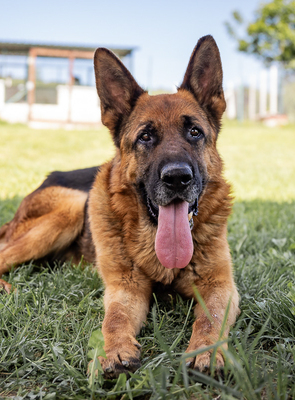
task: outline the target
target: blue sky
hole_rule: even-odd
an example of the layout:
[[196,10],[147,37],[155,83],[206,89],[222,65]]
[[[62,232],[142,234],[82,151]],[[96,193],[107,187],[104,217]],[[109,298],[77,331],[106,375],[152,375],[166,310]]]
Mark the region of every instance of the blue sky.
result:
[[108,47],[137,47],[134,57],[133,71],[136,79],[144,87],[150,85],[154,88],[170,88],[181,83],[191,52],[200,37],[207,34],[213,35],[220,49],[224,72],[225,87],[231,79],[234,83],[247,82],[252,74],[256,74],[262,66],[254,57],[241,54],[235,50],[236,45],[228,35],[223,22],[230,19],[231,11],[238,9],[247,20],[251,20],[254,11],[260,4],[259,0],[236,1],[209,0],[205,1],[193,0],[170,1],[166,0],[128,0],[124,1],[114,0],[53,0],[49,1],[35,0],[14,0],[6,1],[2,0],[1,7],[0,40],[24,41],[83,44]]

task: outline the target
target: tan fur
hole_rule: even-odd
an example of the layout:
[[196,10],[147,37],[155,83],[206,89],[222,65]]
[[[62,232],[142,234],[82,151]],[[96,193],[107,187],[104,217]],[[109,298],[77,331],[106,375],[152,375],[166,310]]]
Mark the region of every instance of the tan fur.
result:
[[10,223],[5,225],[5,231],[2,236],[2,249],[0,253],[0,276],[9,270],[12,265],[18,265],[29,260],[42,258],[52,252],[56,252],[64,248],[72,242],[82,229],[84,222],[84,208],[87,197],[87,193],[75,190],[58,187],[50,187],[41,191],[37,191],[26,197],[21,204],[14,218]]
[[[230,254],[226,236],[227,219],[231,210],[230,186],[222,178],[222,162],[216,148],[217,130],[225,105],[222,87],[222,71],[217,47],[210,38],[202,38],[193,53],[182,85],[176,94],[151,97],[146,93],[142,93],[128,73],[106,51],[98,51],[95,56],[97,89],[102,102],[102,114],[118,148],[115,158],[103,167],[95,182],[90,195],[89,205],[90,223],[96,252],[97,266],[106,286],[105,317],[103,328],[106,345],[107,360],[100,359],[107,375],[116,376],[123,371],[134,369],[131,364],[138,360],[138,349],[135,345],[135,337],[146,318],[152,283],[157,282],[172,285],[179,293],[189,298],[195,298],[194,285],[204,300],[212,319],[209,319],[199,304],[195,309],[196,320],[187,352],[207,346],[227,337],[229,328],[234,322],[238,313],[238,294],[233,280]],[[207,170],[209,181],[199,201],[199,215],[195,217],[193,233],[194,253],[189,265],[181,270],[163,268],[156,256],[154,245],[157,228],[149,223],[146,210],[136,189],[136,183],[148,173],[147,166],[169,154],[180,154],[184,152],[194,158],[194,150],[180,134],[183,115],[196,115],[200,124],[208,134],[207,144],[200,162]],[[134,150],[134,144],[144,121],[151,121],[161,140],[148,156],[139,149]],[[204,352],[190,362],[192,366],[203,371],[210,366],[211,352]],[[230,301],[230,309],[223,337],[220,331],[226,308]],[[103,79],[111,80],[112,74],[119,78],[113,82],[109,92],[105,93]],[[224,364],[220,348],[215,359],[218,369]],[[117,94],[119,90],[116,85],[125,88],[127,94],[118,101]],[[121,116],[123,134],[118,137],[115,128]],[[134,109],[130,111],[131,96],[137,101]],[[127,344],[128,354],[123,353]]]
[[[149,306],[152,282],[160,282],[166,285],[171,284],[179,293],[188,298],[194,297],[193,285],[195,285],[203,298],[210,313],[213,317],[214,323],[210,322],[201,308],[197,305],[195,312],[197,318],[194,324],[192,337],[187,352],[210,345],[218,340],[221,326],[227,304],[231,299],[231,304],[228,322],[223,338],[227,337],[230,325],[234,324],[238,311],[238,294],[233,280],[230,254],[226,236],[227,218],[231,209],[230,187],[221,177],[222,165],[216,150],[214,155],[217,171],[212,171],[212,175],[216,174],[219,180],[208,186],[200,204],[198,217],[194,217],[194,226],[193,234],[195,250],[191,263],[183,270],[171,270],[163,268],[157,258],[154,249],[156,230],[149,225],[141,203],[131,183],[126,181],[126,175],[130,180],[130,171],[136,163],[133,154],[121,156],[119,150],[112,162],[104,165],[96,180],[90,195],[89,208],[92,234],[97,253],[97,266],[106,286],[106,294],[105,305],[106,315],[103,325],[103,331],[106,343],[107,360],[101,360],[105,369],[111,369],[116,375],[120,370],[117,357],[132,359],[138,358],[138,349],[136,345],[135,337],[146,318]],[[201,370],[205,370],[210,364],[210,353],[206,352],[196,358],[193,365]],[[217,354],[217,367],[223,366],[223,357]],[[126,345],[128,349],[128,358],[125,353]],[[137,164],[137,175],[140,168]]]

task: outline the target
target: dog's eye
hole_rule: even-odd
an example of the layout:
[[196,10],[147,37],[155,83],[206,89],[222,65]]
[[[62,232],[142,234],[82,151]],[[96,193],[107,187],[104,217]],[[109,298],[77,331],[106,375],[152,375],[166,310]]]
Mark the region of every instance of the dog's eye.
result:
[[203,133],[200,129],[196,127],[192,127],[190,130],[190,135],[194,138],[195,138],[199,139],[203,137]]
[[140,137],[140,141],[145,142],[149,142],[152,138],[151,134],[148,132],[143,132],[143,133]]

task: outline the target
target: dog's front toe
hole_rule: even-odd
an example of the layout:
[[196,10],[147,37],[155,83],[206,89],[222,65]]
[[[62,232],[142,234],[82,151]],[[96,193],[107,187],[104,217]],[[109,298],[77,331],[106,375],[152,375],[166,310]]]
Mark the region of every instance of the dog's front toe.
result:
[[222,373],[224,365],[224,360],[222,355],[218,350],[213,359],[213,356],[211,351],[204,351],[203,353],[199,354],[194,358],[188,358],[186,361],[186,366],[191,369],[195,370],[202,373],[209,374],[213,371],[214,371],[214,375],[222,375]]
[[[122,373],[124,373],[128,376],[130,372],[135,372],[141,365],[140,358],[140,351],[141,345],[133,338],[127,338],[126,340],[116,346],[109,347],[109,346],[105,348],[106,358],[102,357],[98,357],[100,363],[103,371],[103,375],[105,379],[113,379],[117,378]],[[92,370],[91,369],[90,365],[93,361],[89,363],[88,371]],[[95,373],[97,374],[97,370]]]
[[3,292],[5,292],[9,294],[11,291],[12,285],[1,279],[0,280],[0,293]]
[[121,360],[120,356],[119,355],[112,356],[110,356],[106,359],[100,357],[99,359],[101,363],[104,373],[104,378],[107,379],[113,379],[118,378],[118,377],[121,373],[125,373],[128,376],[130,372],[135,372],[141,365],[140,360],[137,358],[131,357],[133,358],[126,358]]

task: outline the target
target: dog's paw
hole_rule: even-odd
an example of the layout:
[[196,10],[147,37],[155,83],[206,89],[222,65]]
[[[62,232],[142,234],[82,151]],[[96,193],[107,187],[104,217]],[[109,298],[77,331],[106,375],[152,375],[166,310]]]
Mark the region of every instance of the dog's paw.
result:
[[[139,359],[141,346],[137,341],[133,340],[132,343],[127,344],[127,342],[123,345],[119,347],[115,346],[110,349],[105,349],[106,354],[107,358],[99,357],[100,362],[103,370],[104,371],[103,375],[105,379],[113,379],[118,377],[121,373],[125,373],[128,377],[129,372],[134,372],[142,365]],[[88,369],[89,371],[90,367],[89,365]]]
[[125,373],[128,377],[129,372],[135,372],[141,365],[139,358],[129,357],[121,353],[122,354],[117,354],[113,356],[109,356],[107,359],[100,357],[99,359],[101,363],[104,373],[104,379],[112,379],[117,378],[121,373]]
[[3,293],[5,292],[9,294],[11,291],[12,285],[1,279],[0,280],[0,294],[1,292]]
[[218,350],[214,356],[214,360],[212,357],[213,357],[212,351],[203,351],[205,352],[199,354],[194,358],[188,358],[186,361],[186,365],[190,368],[203,373],[210,374],[210,373],[213,366],[214,374],[217,375],[222,375],[222,373],[224,365],[224,359],[222,355]]

